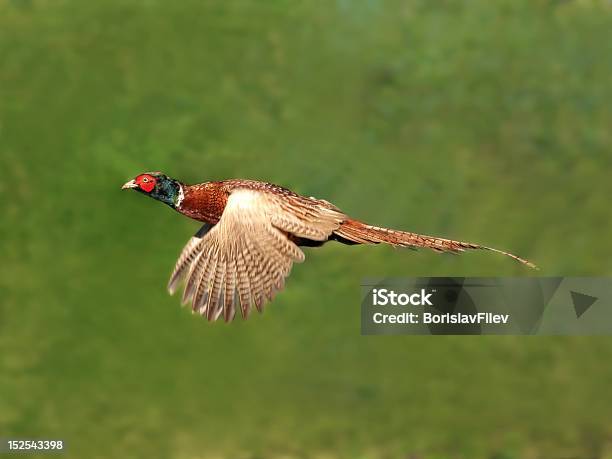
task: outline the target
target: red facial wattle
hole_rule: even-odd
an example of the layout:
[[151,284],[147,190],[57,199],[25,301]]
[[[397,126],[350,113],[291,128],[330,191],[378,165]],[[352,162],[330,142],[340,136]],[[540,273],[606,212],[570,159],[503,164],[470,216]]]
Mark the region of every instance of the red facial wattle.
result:
[[149,175],[145,174],[144,175],[138,176],[135,181],[139,188],[148,193],[150,193],[155,187],[156,182],[155,178]]

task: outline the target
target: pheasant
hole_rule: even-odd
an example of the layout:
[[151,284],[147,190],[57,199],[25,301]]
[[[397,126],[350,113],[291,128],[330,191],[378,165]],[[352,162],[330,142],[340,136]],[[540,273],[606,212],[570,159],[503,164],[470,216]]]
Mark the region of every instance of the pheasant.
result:
[[217,320],[222,314],[225,321],[232,321],[238,308],[246,320],[253,305],[260,313],[265,303],[272,300],[276,292],[281,290],[294,262],[303,262],[305,257],[301,246],[317,247],[333,240],[348,245],[382,243],[397,247],[429,248],[439,252],[461,252],[471,249],[487,250],[503,254],[532,268],[536,268],[534,264],[513,254],[481,245],[373,226],[351,218],[327,201],[299,195],[283,187],[260,181],[236,179],[187,185],[160,172],[147,172],[139,175],[123,185],[122,189],[133,189],[164,203],[184,215],[204,224],[184,247],[176,263],[168,284],[168,292],[173,295],[181,282],[185,278],[182,304],[191,303],[193,311],[205,316],[210,320]]

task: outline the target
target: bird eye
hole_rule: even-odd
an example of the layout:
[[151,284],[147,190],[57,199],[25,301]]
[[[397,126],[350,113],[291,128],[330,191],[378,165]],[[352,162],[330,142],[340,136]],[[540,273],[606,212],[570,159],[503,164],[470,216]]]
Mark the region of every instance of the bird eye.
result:
[[144,182],[142,183],[147,183],[149,181],[148,178],[144,177],[142,181]]

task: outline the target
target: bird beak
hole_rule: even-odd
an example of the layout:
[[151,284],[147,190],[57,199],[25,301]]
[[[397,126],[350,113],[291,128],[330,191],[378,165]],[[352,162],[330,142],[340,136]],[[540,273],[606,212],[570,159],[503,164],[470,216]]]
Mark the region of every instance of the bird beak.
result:
[[136,180],[130,180],[130,181],[124,184],[121,189],[124,190],[124,189],[137,188],[138,186],[135,181]]

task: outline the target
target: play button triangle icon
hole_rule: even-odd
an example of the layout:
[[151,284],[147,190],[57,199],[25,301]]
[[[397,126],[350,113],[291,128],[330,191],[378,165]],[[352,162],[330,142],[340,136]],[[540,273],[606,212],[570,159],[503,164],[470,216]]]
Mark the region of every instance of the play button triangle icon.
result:
[[572,291],[570,291],[571,296],[577,318],[579,318],[587,311],[590,306],[596,302],[598,298],[584,294]]

